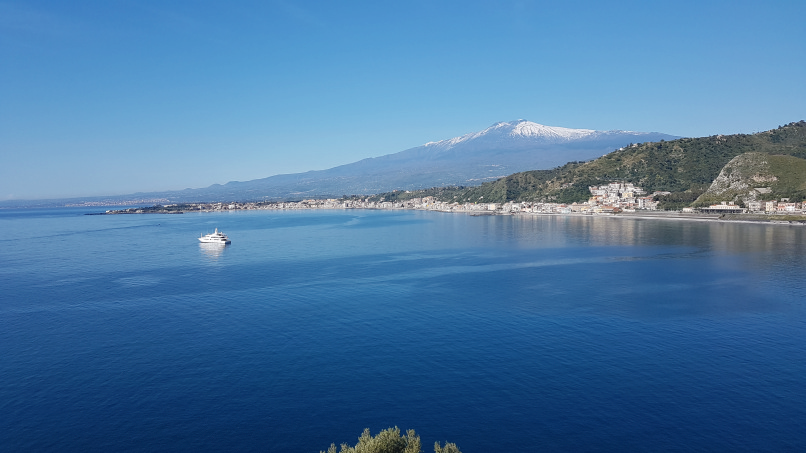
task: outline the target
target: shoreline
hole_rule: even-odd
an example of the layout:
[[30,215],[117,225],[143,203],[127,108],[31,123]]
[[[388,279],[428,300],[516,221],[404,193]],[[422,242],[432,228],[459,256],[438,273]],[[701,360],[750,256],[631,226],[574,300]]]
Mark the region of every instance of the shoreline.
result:
[[615,218],[645,220],[662,220],[762,224],[806,226],[806,216],[785,215],[745,214],[718,214],[684,213],[677,211],[656,211],[605,213],[590,213],[568,212],[564,213],[550,212],[512,212],[480,210],[427,209],[427,208],[366,206],[337,206],[301,205],[297,203],[278,203],[264,206],[245,205],[239,206],[233,203],[224,208],[222,204],[197,204],[145,207],[84,214],[91,215],[166,214],[181,214],[197,212],[226,212],[256,210],[277,210],[288,211],[311,210],[374,210],[397,211],[422,211],[439,212],[455,214],[459,213],[474,216],[559,216]]

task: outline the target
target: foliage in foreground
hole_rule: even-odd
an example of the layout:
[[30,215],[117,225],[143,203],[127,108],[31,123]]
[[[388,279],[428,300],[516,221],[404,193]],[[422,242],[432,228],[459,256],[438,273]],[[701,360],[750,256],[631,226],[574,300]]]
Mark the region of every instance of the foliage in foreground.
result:
[[[406,435],[401,435],[399,427],[383,429],[377,436],[373,437],[368,428],[364,430],[362,434],[359,438],[358,444],[352,447],[343,442],[339,451],[334,443],[328,448],[327,452],[320,451],[320,453],[422,453],[420,437],[416,434],[414,430],[407,430]],[[434,446],[435,453],[461,453],[457,446],[452,443],[446,443],[443,448],[438,441]]]

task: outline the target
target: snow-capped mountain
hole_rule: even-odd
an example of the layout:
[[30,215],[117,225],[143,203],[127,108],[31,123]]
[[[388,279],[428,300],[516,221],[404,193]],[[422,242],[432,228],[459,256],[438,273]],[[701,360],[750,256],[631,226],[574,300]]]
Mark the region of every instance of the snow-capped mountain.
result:
[[632,143],[677,139],[667,134],[623,131],[603,131],[547,126],[524,120],[496,123],[481,131],[454,138],[429,143],[400,152],[363,160],[325,170],[275,176],[246,182],[235,182],[173,193],[169,197],[173,200],[238,200],[272,198],[299,198],[356,194],[371,194],[399,189],[407,190],[449,185],[476,185],[520,171],[551,168],[573,161],[590,160]]
[[527,138],[535,141],[539,140],[545,143],[559,143],[584,138],[598,133],[594,130],[584,129],[575,129],[547,126],[521,119],[510,122],[499,122],[481,131],[446,140],[427,143],[423,146],[446,149],[464,143],[481,138],[512,139]]
[[587,143],[597,141],[608,143],[614,140],[619,141],[630,138],[632,143],[638,142],[653,141],[658,137],[672,137],[665,134],[616,130],[610,131],[600,131],[588,129],[574,129],[561,127],[547,126],[521,119],[516,121],[496,123],[481,131],[446,140],[426,143],[424,147],[440,150],[447,150],[457,147],[470,147],[474,148],[501,147],[507,148],[524,146],[545,148],[551,145],[566,145],[575,142],[583,142]]

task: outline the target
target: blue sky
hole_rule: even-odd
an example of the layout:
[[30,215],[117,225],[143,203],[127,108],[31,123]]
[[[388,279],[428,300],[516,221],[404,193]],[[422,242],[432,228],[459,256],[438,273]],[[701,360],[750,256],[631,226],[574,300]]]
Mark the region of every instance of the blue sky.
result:
[[179,189],[330,167],[480,130],[496,122],[522,118],[551,126],[652,131],[687,136],[756,132],[806,118],[806,1],[553,2],[492,0],[379,2],[287,1],[4,1],[0,2],[0,200],[123,194],[142,191]]

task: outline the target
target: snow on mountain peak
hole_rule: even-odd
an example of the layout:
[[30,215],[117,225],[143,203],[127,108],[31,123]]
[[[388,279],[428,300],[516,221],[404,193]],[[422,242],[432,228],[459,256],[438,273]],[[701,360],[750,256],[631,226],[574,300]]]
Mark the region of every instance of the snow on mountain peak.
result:
[[547,126],[524,120],[520,120],[514,123],[510,136],[537,137],[541,137],[564,140],[571,140],[585,137],[597,132],[593,130],[581,129],[572,129],[568,128]]
[[480,132],[472,133],[446,140],[434,142],[428,142],[423,146],[437,146],[450,148],[460,143],[476,139],[487,135],[507,136],[513,138],[525,138],[542,140],[550,142],[561,142],[579,139],[595,134],[598,131],[585,129],[572,129],[568,128],[547,126],[521,119],[514,121],[496,123]]

